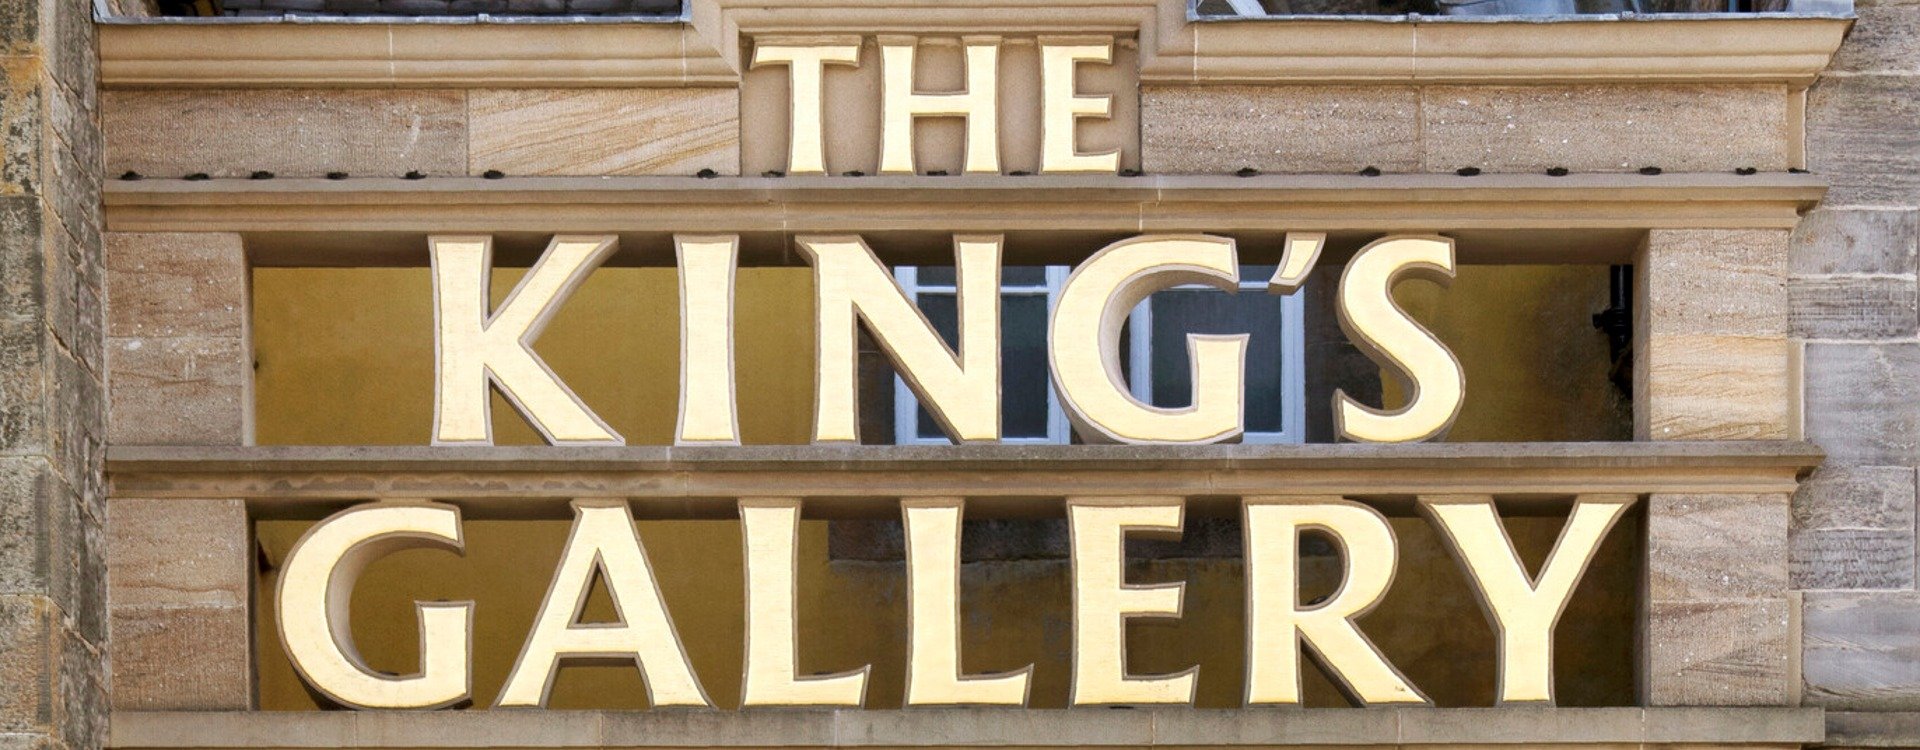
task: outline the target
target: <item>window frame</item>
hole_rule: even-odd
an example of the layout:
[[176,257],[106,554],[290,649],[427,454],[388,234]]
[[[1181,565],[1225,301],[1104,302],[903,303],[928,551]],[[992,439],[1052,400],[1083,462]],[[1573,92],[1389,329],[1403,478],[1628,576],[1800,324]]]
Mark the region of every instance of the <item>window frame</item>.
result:
[[[1298,291],[1282,296],[1281,347],[1281,431],[1244,431],[1241,442],[1267,444],[1304,443],[1305,397],[1303,301]],[[1129,388],[1135,398],[1150,403],[1152,390],[1152,297],[1137,304],[1129,318],[1129,373],[1143,373],[1142,377],[1129,377]],[[918,433],[919,400],[909,385],[896,373],[893,392],[894,425],[893,436],[895,445],[949,445],[953,443],[946,435],[923,436]],[[1002,437],[1000,443],[1022,445],[1062,445],[1071,443],[1072,428],[1050,382],[1046,391],[1048,412],[1046,437]],[[1044,296],[1049,320],[1057,304],[1060,292],[1072,269],[1068,266],[1045,266],[1044,285],[1001,285],[1001,295]],[[957,295],[957,285],[921,285],[918,266],[898,266],[893,269],[894,279],[917,309],[924,293],[944,293]],[[1237,292],[1267,294],[1268,278],[1241,278]],[[1180,285],[1170,289],[1212,289],[1204,285]]]

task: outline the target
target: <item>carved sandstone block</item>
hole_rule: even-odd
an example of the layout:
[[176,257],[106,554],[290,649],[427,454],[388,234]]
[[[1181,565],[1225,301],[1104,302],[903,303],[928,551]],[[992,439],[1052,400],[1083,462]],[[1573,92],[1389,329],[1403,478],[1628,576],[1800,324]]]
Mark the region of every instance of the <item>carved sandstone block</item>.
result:
[[1805,348],[1805,436],[1827,451],[1824,467],[1913,465],[1920,462],[1920,417],[1911,406],[1920,400],[1920,343],[1808,343]]
[[495,169],[510,175],[692,175],[706,168],[727,176],[739,173],[739,116],[737,91],[722,88],[628,89],[567,90],[482,90],[470,92],[471,175]]
[[1141,92],[1141,144],[1144,170],[1151,174],[1224,174],[1248,167],[1275,173],[1352,173],[1370,165],[1388,173],[1421,171],[1418,141],[1419,92],[1413,87],[1222,86],[1144,86]]
[[1493,172],[1536,172],[1559,166],[1578,172],[1629,172],[1653,165],[1668,171],[1723,171],[1746,166],[1774,172],[1788,167],[1788,92],[1779,86],[1672,85],[1589,85],[1581,86],[1435,86],[1421,89],[1421,141],[1426,172],[1450,172],[1466,166]]
[[1756,706],[1789,704],[1798,687],[1791,684],[1790,602],[1781,598],[1737,601],[1679,602],[1653,601],[1648,604],[1647,669],[1649,705]]
[[1636,435],[1642,439],[1777,439],[1789,436],[1794,427],[1788,305],[1786,298],[1787,232],[1775,230],[1652,230],[1636,270],[1636,334],[1639,344],[1636,360]]
[[110,596],[115,606],[174,607],[244,607],[250,596],[250,537],[244,500],[162,500],[115,498],[109,524],[109,564]]
[[1797,338],[1816,339],[1887,339],[1912,337],[1920,328],[1920,313],[1916,306],[1920,288],[1912,276],[1876,277],[1816,277],[1793,277],[1788,288],[1791,334]]
[[1783,495],[1663,494],[1650,496],[1648,544],[1649,599],[1656,601],[1758,600],[1781,596],[1787,589],[1789,497]]
[[117,605],[113,608],[114,668],[113,708],[119,710],[242,710],[251,707],[251,647],[250,628],[245,607],[154,607]]
[[1854,274],[1913,275],[1916,271],[1916,241],[1920,236],[1920,209],[1835,209],[1821,208],[1807,213],[1796,226],[1790,241],[1790,272],[1797,275]]
[[114,176],[129,170],[156,177],[177,177],[200,172],[216,177],[245,177],[260,169],[285,177],[316,177],[339,171],[362,177],[397,177],[413,169],[429,175],[464,175],[467,170],[466,92],[456,90],[228,90],[104,91],[101,116],[108,143],[107,173]]
[[1920,199],[1920,149],[1913,148],[1912,125],[1920,116],[1920,77],[1871,75],[1863,76],[1823,77],[1808,91],[1806,143],[1808,166],[1813,172],[1830,176],[1832,188],[1823,203],[1828,207],[1872,205],[1914,206]]
[[244,341],[237,338],[175,338],[163,339],[115,338],[108,341],[109,389],[108,442],[119,444],[229,445],[250,443],[252,431],[252,366]]
[[249,271],[240,236],[232,233],[107,233],[106,252],[109,314],[108,335],[114,337],[242,337],[247,335]]
[[1822,470],[1801,485],[1793,500],[1790,569],[1794,588],[1804,590],[1835,589],[1910,589],[1915,582],[1915,471],[1908,467],[1837,467]]
[[1807,701],[1833,709],[1911,710],[1920,708],[1920,630],[1912,625],[1920,615],[1920,593],[1906,592],[1807,592],[1803,617],[1804,678]]

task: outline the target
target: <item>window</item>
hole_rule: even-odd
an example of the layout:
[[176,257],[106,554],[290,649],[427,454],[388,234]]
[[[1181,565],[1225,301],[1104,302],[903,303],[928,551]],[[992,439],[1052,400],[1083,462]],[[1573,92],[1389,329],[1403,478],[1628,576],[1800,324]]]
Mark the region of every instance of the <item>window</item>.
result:
[[[1240,292],[1231,295],[1207,286],[1183,286],[1161,291],[1140,304],[1131,314],[1121,345],[1127,380],[1135,398],[1159,407],[1179,407],[1190,403],[1191,371],[1186,344],[1187,333],[1250,334],[1246,362],[1246,442],[1283,443],[1304,441],[1304,352],[1300,295],[1269,295],[1265,291],[1274,266],[1242,266]],[[1071,441],[1071,427],[1054,393],[1048,371],[1046,340],[1049,317],[1070,269],[1064,266],[1009,266],[1002,270],[1002,442],[1018,444],[1065,444]],[[951,347],[958,340],[955,274],[953,267],[902,267],[896,268],[895,277]],[[894,386],[894,443],[899,444],[945,444],[950,442],[905,383],[896,376]]]

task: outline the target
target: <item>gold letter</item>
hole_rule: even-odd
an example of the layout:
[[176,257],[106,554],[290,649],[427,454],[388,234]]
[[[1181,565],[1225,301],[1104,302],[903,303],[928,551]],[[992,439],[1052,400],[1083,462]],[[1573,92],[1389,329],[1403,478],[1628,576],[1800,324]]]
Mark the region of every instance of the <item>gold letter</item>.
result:
[[1290,294],[1300,288],[1314,267],[1325,243],[1326,237],[1325,233],[1300,233],[1288,232],[1283,239],[1283,253],[1281,261],[1269,281],[1268,294]]
[[740,445],[735,386],[733,322],[734,286],[738,237],[675,237],[681,302],[681,375],[680,406],[675,445]]
[[828,64],[858,65],[859,41],[835,39],[815,44],[789,44],[767,45],[756,43],[750,68],[784,63],[789,67],[790,99],[790,129],[788,175],[825,175],[823,133],[823,90],[824,66]]
[[[554,578],[528,638],[495,705],[506,707],[544,707],[561,660],[577,658],[629,659],[642,673],[652,706],[711,706],[692,669],[668,612],[626,502],[617,500],[575,500],[575,521]],[[614,623],[575,624],[578,614],[588,599],[596,570],[600,572],[612,598],[617,619]]]
[[459,703],[471,695],[470,667],[472,602],[416,603],[420,632],[421,671],[411,676],[388,676],[368,666],[353,643],[349,615],[351,595],[359,575],[373,560],[403,549],[446,546],[461,552],[463,543],[459,510],[443,504],[363,504],[340,512],[311,527],[293,547],[282,570],[276,594],[278,634],[293,666],[312,688],[342,705],[368,709],[440,708]]
[[960,564],[959,544],[963,503],[960,499],[902,500],[908,564],[910,612],[910,648],[905,705],[1024,705],[1027,699],[1031,665],[1012,672],[993,675],[968,676],[961,674],[959,630]]
[[[1377,605],[1394,577],[1398,551],[1388,522],[1374,509],[1335,497],[1321,498],[1247,498],[1243,508],[1247,583],[1248,663],[1247,704],[1299,704],[1301,697],[1301,646],[1311,647],[1337,683],[1361,704],[1428,702],[1382,655],[1352,621]],[[1304,609],[1299,606],[1299,536],[1306,527],[1327,533],[1340,547],[1346,575],[1337,593],[1324,603]]]
[[1042,57],[1042,173],[1115,173],[1119,167],[1119,151],[1083,154],[1077,150],[1076,125],[1080,117],[1110,118],[1111,96],[1081,96],[1076,93],[1075,78],[1077,64],[1082,62],[1112,63],[1112,44],[1110,39],[1097,43],[1070,43],[1052,42],[1044,38],[1040,42]]
[[881,174],[912,174],[916,172],[914,156],[913,123],[916,117],[958,116],[966,119],[966,149],[963,170],[968,173],[999,173],[997,130],[997,66],[1000,40],[996,37],[966,37],[965,48],[967,88],[959,93],[923,94],[915,92],[915,61],[917,41],[907,38],[881,38],[880,45],[882,54],[883,84],[882,154],[880,168]]
[[491,237],[430,237],[436,317],[436,411],[434,445],[492,444],[491,413],[488,404],[488,382],[496,384],[511,403],[554,445],[618,445],[624,442],[598,416],[591,412],[530,348],[561,304],[615,248],[615,237],[555,236],[540,259],[492,315],[488,315]]
[[1605,536],[1633,502],[1631,495],[1578,497],[1559,538],[1545,562],[1537,580],[1528,574],[1500,520],[1491,496],[1421,497],[1419,508],[1433,520],[1475,584],[1482,608],[1500,636],[1498,703],[1553,702],[1553,630],[1577,584]]
[[1348,264],[1340,282],[1338,320],[1351,341],[1378,363],[1402,376],[1410,391],[1407,405],[1396,411],[1377,410],[1360,404],[1339,390],[1333,397],[1336,433],[1345,439],[1374,442],[1402,442],[1426,440],[1443,434],[1458,415],[1463,401],[1464,376],[1458,360],[1432,333],[1410,318],[1392,298],[1391,289],[1401,276],[1417,275],[1444,285],[1453,277],[1453,241],[1443,237],[1388,237],[1366,245]]
[[747,638],[741,706],[834,706],[857,707],[863,704],[870,665],[839,674],[801,678],[797,676],[796,591],[797,535],[801,502],[790,499],[741,499],[739,503],[745,545]]
[[1072,557],[1075,644],[1070,705],[1190,704],[1194,700],[1198,665],[1175,674],[1139,677],[1126,674],[1126,620],[1139,616],[1178,618],[1182,613],[1184,582],[1134,586],[1124,583],[1124,543],[1127,532],[1136,531],[1142,535],[1179,538],[1184,510],[1179,498],[1133,498],[1125,500],[1070,498],[1068,504]]
[[901,376],[948,435],[961,443],[998,440],[1000,433],[1000,236],[956,236],[957,304],[959,312],[959,352],[956,356],[859,236],[799,237],[798,244],[815,268],[818,324],[816,329],[817,367],[814,441],[858,443],[856,322],[863,317],[876,342],[886,351]]
[[1247,335],[1189,335],[1187,339],[1192,371],[1192,405],[1184,408],[1159,408],[1138,401],[1129,391],[1119,357],[1119,337],[1130,311],[1153,292],[1182,284],[1205,284],[1232,292],[1238,288],[1238,265],[1232,239],[1208,236],[1142,237],[1115,242],[1088,258],[1067,278],[1052,316],[1049,337],[1049,355],[1054,387],[1068,417],[1086,442],[1205,444],[1232,439],[1243,433],[1243,386]]

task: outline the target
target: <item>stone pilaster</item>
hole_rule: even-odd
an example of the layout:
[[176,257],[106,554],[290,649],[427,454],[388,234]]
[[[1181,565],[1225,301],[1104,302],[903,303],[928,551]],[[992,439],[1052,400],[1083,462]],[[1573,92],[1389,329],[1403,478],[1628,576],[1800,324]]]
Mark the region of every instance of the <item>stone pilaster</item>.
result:
[[[108,299],[109,435],[114,444],[235,445],[251,443],[253,409],[249,268],[240,236],[220,233],[109,233],[106,240]],[[112,626],[116,634],[114,708],[134,710],[199,710],[246,709],[252,705],[250,620],[251,534],[244,501],[233,499],[152,500],[116,497],[108,536]]]
[[[1643,440],[1784,439],[1797,433],[1787,295],[1787,233],[1782,231],[1660,230],[1652,231],[1637,265],[1635,411],[1636,437]],[[1797,605],[1789,591],[1788,495],[1696,495],[1652,495],[1648,505],[1644,696],[1650,705],[1786,705],[1798,702],[1797,649],[1793,636]]]
[[104,425],[100,216],[101,145],[95,95],[96,65],[91,5],[83,0],[0,3],[0,193],[0,739],[6,746],[74,750],[95,750],[104,744],[107,716],[107,626],[104,570],[106,506],[102,480]]

